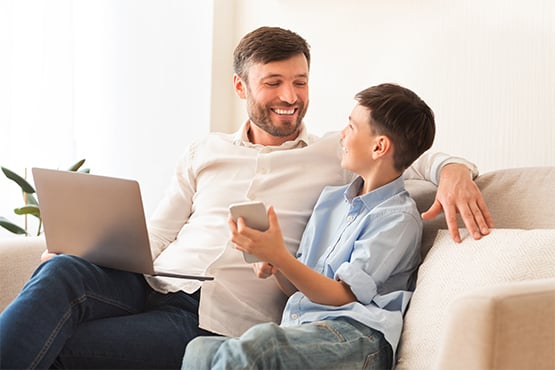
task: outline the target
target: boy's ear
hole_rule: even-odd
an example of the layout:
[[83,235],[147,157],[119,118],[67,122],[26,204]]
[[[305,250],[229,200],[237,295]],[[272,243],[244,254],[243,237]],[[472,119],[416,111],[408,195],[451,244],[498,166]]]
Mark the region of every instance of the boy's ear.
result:
[[382,135],[378,135],[375,139],[374,143],[372,147],[372,157],[373,159],[377,159],[382,157],[391,152],[392,147],[392,143],[388,136]]
[[233,83],[236,94],[242,99],[246,99],[246,95],[245,91],[247,87],[243,80],[236,74],[234,74],[233,77]]

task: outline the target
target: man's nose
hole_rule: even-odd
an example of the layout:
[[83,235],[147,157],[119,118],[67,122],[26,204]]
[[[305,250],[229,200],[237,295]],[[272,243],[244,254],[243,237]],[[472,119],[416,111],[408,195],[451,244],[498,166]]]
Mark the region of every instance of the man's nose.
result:
[[280,92],[280,100],[281,100],[289,104],[294,104],[297,100],[297,94],[293,85],[285,84],[284,83],[281,87]]

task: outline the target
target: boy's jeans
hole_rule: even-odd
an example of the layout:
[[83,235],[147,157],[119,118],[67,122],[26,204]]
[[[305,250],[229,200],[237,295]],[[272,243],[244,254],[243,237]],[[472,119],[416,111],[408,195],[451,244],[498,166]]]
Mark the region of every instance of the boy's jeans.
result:
[[186,344],[193,337],[210,334],[198,328],[198,294],[190,295],[182,292],[166,294],[155,293],[148,285],[142,275],[99,267],[74,256],[60,255],[40,265],[17,298],[0,315],[0,369],[61,367],[72,368],[179,368]]
[[238,338],[212,337],[199,337],[190,342],[186,349],[182,369],[189,370],[216,369],[286,369],[290,370],[297,369],[392,369],[392,349],[381,333],[350,319],[339,319],[315,322],[298,326],[284,327],[271,323],[255,325]]

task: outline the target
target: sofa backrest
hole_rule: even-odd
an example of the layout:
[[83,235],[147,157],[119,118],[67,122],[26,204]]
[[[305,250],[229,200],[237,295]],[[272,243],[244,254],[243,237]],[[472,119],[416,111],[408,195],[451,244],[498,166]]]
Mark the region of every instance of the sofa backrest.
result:
[[[493,218],[495,228],[536,229],[555,228],[555,167],[526,167],[498,170],[482,174],[477,178],[476,182],[482,193]],[[431,183],[419,180],[406,180],[406,188],[417,203],[418,209],[422,212],[428,209],[433,202],[437,188]],[[422,256],[424,257],[432,245],[438,230],[447,228],[443,214],[432,220],[424,222],[424,231],[422,245]],[[459,216],[459,227],[464,226]]]

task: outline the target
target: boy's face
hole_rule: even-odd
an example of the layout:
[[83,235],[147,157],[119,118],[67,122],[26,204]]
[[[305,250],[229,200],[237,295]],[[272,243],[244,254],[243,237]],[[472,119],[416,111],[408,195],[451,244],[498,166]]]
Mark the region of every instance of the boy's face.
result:
[[285,60],[272,62],[265,64],[259,63],[251,65],[248,70],[248,84],[237,76],[234,77],[235,90],[241,99],[246,99],[249,118],[252,123],[273,136],[282,137],[296,136],[308,106],[308,82],[309,66],[303,53]]
[[346,169],[361,175],[371,164],[373,146],[376,135],[372,134],[370,124],[370,109],[357,104],[353,109],[349,118],[349,122],[345,128],[341,132],[342,153],[341,166]]

